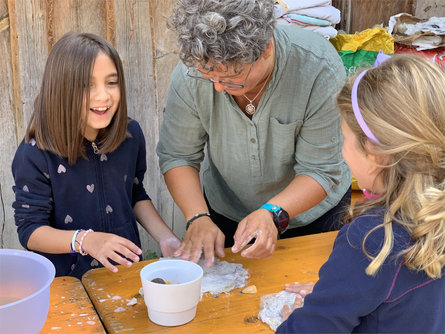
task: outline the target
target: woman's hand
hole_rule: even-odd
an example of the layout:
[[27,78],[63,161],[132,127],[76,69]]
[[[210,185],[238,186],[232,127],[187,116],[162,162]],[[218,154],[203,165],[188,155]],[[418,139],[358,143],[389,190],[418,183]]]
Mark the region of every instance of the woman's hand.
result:
[[110,263],[110,260],[130,268],[133,262],[139,262],[139,257],[142,253],[142,251],[139,247],[129,240],[111,233],[95,232],[89,232],[83,241],[82,248],[91,256],[97,260],[106,268],[114,272],[118,271],[117,267]]
[[165,257],[170,257],[174,256],[174,253],[178,250],[181,245],[181,241],[178,238],[174,237],[169,237],[165,239],[161,239],[160,242],[159,242],[162,254]]
[[260,209],[253,212],[243,219],[238,225],[234,238],[235,243],[232,248],[232,253],[237,253],[243,248],[254,238],[256,239],[253,245],[241,253],[241,256],[249,258],[254,258],[261,259],[272,255],[274,251],[277,241],[277,237],[278,231],[273,221],[271,213],[264,209]]
[[209,267],[213,266],[215,251],[218,256],[223,257],[225,256],[224,249],[224,245],[225,237],[221,230],[217,227],[209,217],[200,217],[194,221],[189,227],[180,248],[174,253],[174,256],[181,256],[182,259],[191,261],[196,263],[200,259],[203,249],[204,251],[206,266]]

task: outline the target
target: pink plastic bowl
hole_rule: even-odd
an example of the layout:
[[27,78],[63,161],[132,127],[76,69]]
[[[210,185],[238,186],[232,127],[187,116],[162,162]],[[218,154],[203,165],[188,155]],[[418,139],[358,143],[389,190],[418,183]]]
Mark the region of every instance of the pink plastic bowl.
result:
[[38,254],[27,251],[12,249],[0,249],[0,333],[39,333],[45,323],[48,314],[50,290],[50,285],[55,276],[55,267],[49,260]]

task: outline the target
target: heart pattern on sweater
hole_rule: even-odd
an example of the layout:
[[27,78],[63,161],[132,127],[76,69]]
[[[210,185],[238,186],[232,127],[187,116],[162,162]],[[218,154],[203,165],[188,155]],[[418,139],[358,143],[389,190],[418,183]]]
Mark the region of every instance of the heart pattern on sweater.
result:
[[108,213],[112,213],[113,211],[112,207],[109,205],[107,205],[106,207],[106,211],[107,215]]
[[103,161],[107,161],[107,157],[106,154],[101,154],[100,159],[101,163]]
[[65,218],[64,223],[66,224],[71,223],[73,222],[73,218],[69,215],[68,214]]
[[22,189],[24,190],[22,191],[29,192],[29,187],[28,189],[27,185],[24,185]]
[[139,183],[139,181],[137,177],[135,177],[134,180],[134,184],[138,185]]
[[92,185],[87,185],[86,188],[90,193],[93,193],[95,187],[94,184],[90,184]]
[[57,171],[59,174],[67,172],[66,171],[66,169],[61,163],[58,167]]
[[99,264],[97,260],[95,259],[93,259],[90,264],[91,267],[97,267]]

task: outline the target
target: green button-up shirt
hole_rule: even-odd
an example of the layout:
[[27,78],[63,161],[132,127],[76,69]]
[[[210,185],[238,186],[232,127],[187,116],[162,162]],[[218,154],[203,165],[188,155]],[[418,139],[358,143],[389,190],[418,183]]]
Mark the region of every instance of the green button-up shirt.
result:
[[342,138],[340,128],[340,116],[335,104],[335,96],[345,81],[345,71],[340,58],[331,44],[317,34],[290,26],[279,26],[275,27],[276,57],[273,75],[252,118],[248,118],[240,109],[230,94],[214,90],[213,84],[189,78],[186,74],[186,67],[180,62],[173,72],[170,89],[157,150],[162,173],[179,166],[189,165],[199,169],[204,158],[202,179],[206,194],[212,208],[217,212],[235,221],[239,221],[280,192],[299,174],[305,174],[316,180],[328,194],[326,198],[313,208],[294,217],[290,223],[290,228],[308,224],[329,210],[337,204],[350,186],[351,180],[350,172],[341,155]]

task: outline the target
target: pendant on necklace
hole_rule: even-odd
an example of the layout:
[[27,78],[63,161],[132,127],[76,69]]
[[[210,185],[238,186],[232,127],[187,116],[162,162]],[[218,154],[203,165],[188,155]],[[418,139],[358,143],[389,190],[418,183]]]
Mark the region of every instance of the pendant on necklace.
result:
[[249,115],[253,115],[254,114],[256,110],[255,106],[251,103],[247,104],[245,108],[245,112]]

